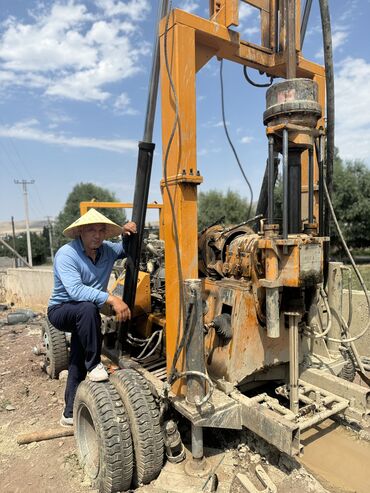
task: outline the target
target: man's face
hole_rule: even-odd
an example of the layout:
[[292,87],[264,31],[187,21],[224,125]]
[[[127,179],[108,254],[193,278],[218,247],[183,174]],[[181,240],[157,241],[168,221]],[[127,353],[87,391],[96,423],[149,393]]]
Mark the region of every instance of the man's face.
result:
[[101,245],[105,237],[106,231],[106,226],[103,224],[94,224],[90,225],[85,225],[80,228],[80,235],[86,251],[93,250],[98,249]]

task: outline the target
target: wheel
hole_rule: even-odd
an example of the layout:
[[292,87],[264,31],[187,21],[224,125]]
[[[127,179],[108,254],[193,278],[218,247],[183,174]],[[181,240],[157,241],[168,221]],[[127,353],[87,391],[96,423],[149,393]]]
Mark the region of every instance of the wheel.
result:
[[46,373],[53,379],[57,379],[61,371],[68,369],[68,364],[69,356],[65,332],[60,331],[53,326],[47,318],[42,329],[44,346],[46,351],[44,360]]
[[111,377],[110,380],[118,392],[122,400],[125,407],[130,426],[134,451],[134,462],[133,483],[134,487],[148,483],[157,477],[163,465],[163,437],[159,417],[159,412],[158,408],[145,379],[136,371],[132,369],[125,369],[114,373]]
[[77,446],[77,452],[80,464],[92,482],[94,487],[98,489],[99,493],[112,493],[129,490],[131,484],[133,465],[133,454],[131,437],[128,423],[122,403],[118,394],[110,382],[93,382],[86,380],[79,385],[76,394],[73,413],[75,425],[75,435]]

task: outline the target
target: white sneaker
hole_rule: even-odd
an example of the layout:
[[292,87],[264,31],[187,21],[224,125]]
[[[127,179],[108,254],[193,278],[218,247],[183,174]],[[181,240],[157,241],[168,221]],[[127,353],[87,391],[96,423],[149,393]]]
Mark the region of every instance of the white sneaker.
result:
[[68,417],[70,418],[65,417],[63,413],[59,422],[59,424],[63,427],[72,427],[74,423],[73,422],[73,417]]
[[87,373],[87,376],[90,381],[98,382],[105,381],[109,379],[109,376],[102,363],[99,363],[94,369]]

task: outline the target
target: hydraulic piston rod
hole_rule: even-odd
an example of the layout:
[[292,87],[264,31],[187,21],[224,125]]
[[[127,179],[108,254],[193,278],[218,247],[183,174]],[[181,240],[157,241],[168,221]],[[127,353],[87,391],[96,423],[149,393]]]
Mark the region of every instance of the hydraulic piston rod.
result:
[[[155,145],[152,140],[155,113],[158,90],[160,61],[159,58],[159,37],[157,31],[153,53],[151,75],[149,88],[143,141],[139,143],[139,149],[132,217],[132,221],[136,223],[137,227],[137,234],[131,237],[128,245],[126,271],[123,299],[132,310],[135,302],[136,291],[139,269],[139,262],[145,224],[146,211],[151,175],[153,156]],[[168,14],[168,10],[169,4],[168,0],[162,0],[158,14],[159,20]]]

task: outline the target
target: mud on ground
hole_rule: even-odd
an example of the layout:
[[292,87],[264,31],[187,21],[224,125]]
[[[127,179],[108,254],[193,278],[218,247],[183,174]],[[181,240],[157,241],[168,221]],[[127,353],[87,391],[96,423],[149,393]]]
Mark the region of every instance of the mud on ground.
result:
[[[0,491],[5,493],[38,492],[55,492],[78,493],[94,491],[78,465],[74,437],[68,437],[33,443],[26,445],[18,445],[16,439],[19,434],[50,429],[57,427],[63,407],[65,380],[51,380],[40,368],[41,358],[32,353],[32,348],[40,342],[42,320],[28,325],[0,326]],[[255,484],[258,491],[265,488],[256,480],[255,469],[258,464],[262,466],[276,486],[278,493],[324,493],[328,491],[340,491],[331,488],[327,490],[295,460],[286,456],[247,431],[237,432],[214,430],[205,432],[205,450],[214,472],[218,474],[219,486],[217,491],[221,493],[241,493],[246,491],[237,478],[237,474],[246,474]],[[144,493],[199,493],[210,488],[210,482],[206,483],[206,479],[188,479],[183,472],[183,464],[177,465],[167,463],[158,479],[151,484],[135,490]],[[179,425],[186,443],[187,436],[185,422]]]

